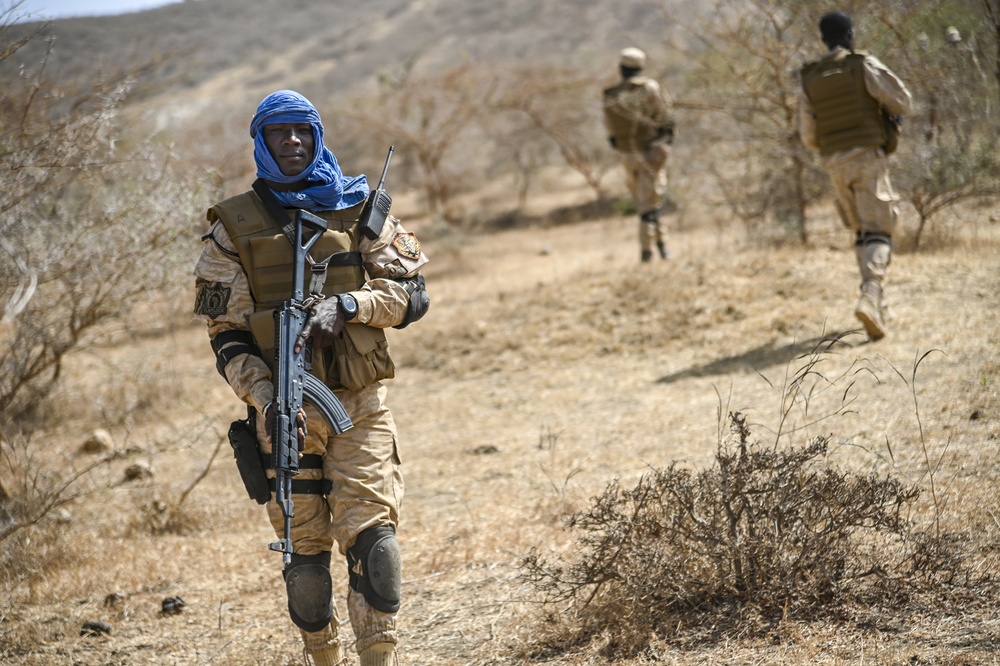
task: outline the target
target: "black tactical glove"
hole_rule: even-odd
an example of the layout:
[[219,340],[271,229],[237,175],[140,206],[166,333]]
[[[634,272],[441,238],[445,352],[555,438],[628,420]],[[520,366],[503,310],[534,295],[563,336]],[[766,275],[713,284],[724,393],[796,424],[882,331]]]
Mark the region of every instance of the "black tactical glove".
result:
[[[274,407],[274,403],[270,402],[264,407],[265,423],[265,430],[268,442],[273,443],[272,439],[277,417],[277,411]],[[297,416],[297,450],[302,451],[304,447],[304,440],[308,432],[307,425],[307,418],[303,409],[300,409]]]
[[345,317],[339,306],[338,297],[330,296],[311,308],[310,314],[296,342],[295,349],[296,353],[304,347],[307,340],[312,337],[314,349],[322,349],[332,346],[334,340],[341,332],[345,323]]

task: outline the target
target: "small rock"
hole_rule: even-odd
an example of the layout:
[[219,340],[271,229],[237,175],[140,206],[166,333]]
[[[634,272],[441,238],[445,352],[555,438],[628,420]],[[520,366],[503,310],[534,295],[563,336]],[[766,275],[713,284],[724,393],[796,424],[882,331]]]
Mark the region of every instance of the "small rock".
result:
[[112,449],[114,445],[113,439],[108,431],[103,429],[95,429],[88,439],[81,445],[81,452],[93,454],[106,452]]
[[481,445],[470,450],[471,455],[489,455],[498,453],[499,449],[494,445]]
[[167,614],[179,614],[186,605],[185,601],[179,596],[164,598],[161,607],[162,613]]
[[54,523],[65,525],[73,522],[73,517],[69,510],[64,507],[60,507],[57,509],[52,511],[49,517]]
[[104,599],[104,605],[107,607],[116,608],[122,605],[127,598],[127,594],[122,591],[115,591],[108,594]]
[[153,473],[150,465],[146,462],[138,462],[126,468],[124,475],[126,481],[131,481],[148,479],[153,477]]
[[80,636],[90,636],[109,635],[112,630],[111,626],[107,623],[99,621],[86,621],[82,626],[80,632]]

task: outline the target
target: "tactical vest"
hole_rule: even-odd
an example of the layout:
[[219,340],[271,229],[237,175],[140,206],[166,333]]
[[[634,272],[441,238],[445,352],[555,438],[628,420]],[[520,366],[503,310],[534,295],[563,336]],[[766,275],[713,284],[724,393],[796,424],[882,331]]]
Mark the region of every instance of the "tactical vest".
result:
[[[275,347],[274,310],[291,296],[294,255],[291,243],[272,219],[255,193],[250,191],[220,202],[208,210],[209,222],[221,221],[235,245],[248,280],[256,311],[250,316],[249,327],[266,363],[273,369]],[[345,324],[343,334],[336,339],[332,348],[313,351],[312,373],[330,387],[358,391],[376,381],[394,377],[394,365],[390,357],[384,330],[359,323]],[[334,255],[347,261],[331,261],[323,291],[326,296],[359,289],[366,281],[358,249],[360,238],[355,226],[364,203],[351,208],[335,211],[322,211],[315,213],[328,222],[329,227],[310,250],[310,255],[319,263]],[[310,271],[307,265],[303,279],[307,289],[310,284]]]
[[803,89],[812,104],[816,119],[816,137],[820,152],[824,156],[864,146],[881,147],[887,143],[880,104],[867,91],[864,79],[864,54],[844,52],[806,65],[801,70]]
[[659,126],[651,122],[647,115],[647,93],[645,89],[646,77],[633,77],[603,91],[603,107],[608,130],[611,136],[615,138],[615,149],[621,152],[640,152],[645,150],[649,144],[659,138]]

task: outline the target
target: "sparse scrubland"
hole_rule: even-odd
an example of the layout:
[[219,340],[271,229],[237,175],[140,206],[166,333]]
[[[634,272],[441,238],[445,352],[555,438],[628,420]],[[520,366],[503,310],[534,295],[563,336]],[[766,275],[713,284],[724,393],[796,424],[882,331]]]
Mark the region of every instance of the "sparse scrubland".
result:
[[[330,144],[342,162],[373,172],[392,142],[394,210],[425,244],[432,308],[420,325],[389,333],[398,371],[388,395],[400,432],[406,487],[400,531],[404,557],[401,663],[428,664],[995,664],[1000,662],[1000,335],[1000,235],[995,2],[849,3],[863,29],[859,39],[911,84],[920,110],[906,124],[893,175],[904,199],[888,286],[891,334],[868,344],[852,314],[857,282],[850,236],[840,226],[821,172],[794,139],[794,65],[819,47],[812,28],[818,3],[716,1],[701,15],[677,15],[682,3],[644,5],[628,16],[637,25],[664,25],[663,42],[648,45],[678,104],[679,130],[670,169],[676,210],[667,217],[673,261],[639,265],[636,220],[600,131],[596,93],[613,57],[595,59],[575,22],[559,44],[581,55],[573,65],[489,59],[435,60],[433,48],[353,75],[360,88],[322,97]],[[0,662],[14,666],[149,664],[301,665],[268,521],[240,485],[225,432],[243,410],[217,374],[205,331],[190,321],[190,274],[207,205],[248,185],[252,166],[244,124],[261,88],[315,86],[289,58],[288,69],[187,71],[181,88],[169,72],[186,71],[181,49],[99,80],[53,78],[35,34],[0,12],[0,159],[7,174],[0,204]],[[204,108],[217,95],[247,106],[176,126],[156,109]],[[451,8],[469,36],[468,53],[499,18]],[[391,37],[405,7],[376,6]],[[502,7],[511,21],[540,10],[508,0]],[[207,1],[177,5],[176,12],[212,11]],[[941,40],[952,23],[964,37],[959,45]],[[336,590],[346,587],[346,567],[334,566]]]

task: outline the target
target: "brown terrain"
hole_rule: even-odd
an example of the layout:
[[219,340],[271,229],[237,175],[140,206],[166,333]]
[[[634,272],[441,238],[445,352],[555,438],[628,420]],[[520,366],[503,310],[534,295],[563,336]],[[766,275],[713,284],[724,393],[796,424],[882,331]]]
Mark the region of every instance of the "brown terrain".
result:
[[[680,460],[696,468],[710,463],[722,430],[719,411],[744,410],[762,440],[774,440],[784,383],[824,335],[849,334],[823,358],[822,374],[835,384],[836,399],[819,390],[809,413],[793,408],[784,426],[786,441],[800,444],[813,434],[833,433],[832,463],[893,474],[926,486],[928,450],[944,519],[963,525],[994,524],[984,542],[996,544],[998,427],[997,226],[972,210],[945,244],[918,254],[898,252],[892,267],[893,334],[879,343],[867,343],[851,313],[857,285],[852,255],[831,214],[818,213],[814,244],[789,249],[757,248],[734,229],[673,232],[673,261],[639,265],[632,219],[615,216],[558,226],[456,237],[425,237],[433,308],[421,324],[392,335],[399,375],[390,382],[390,403],[398,422],[407,488],[400,531],[405,555],[405,602],[401,617],[403,664],[519,664],[510,647],[531,639],[531,592],[518,582],[519,562],[532,548],[557,552],[571,541],[561,522],[616,478],[628,485],[645,472]],[[86,396],[102,385],[120,383],[123,408],[140,403],[127,427],[115,430],[116,446],[132,452],[120,467],[147,462],[153,474],[69,509],[65,537],[75,562],[21,591],[5,620],[38,640],[31,649],[6,652],[5,664],[295,664],[298,641],[284,610],[279,556],[265,548],[272,536],[260,508],[245,497],[224,439],[227,424],[242,410],[216,373],[203,329],[179,319],[154,336],[124,340],[78,357],[65,390],[66,413],[43,439],[46,448],[74,457],[86,432]],[[995,615],[940,616],[930,610],[887,619],[881,629],[787,623],[777,644],[746,640],[689,650],[663,645],[654,663],[878,663],[995,663],[999,626]],[[808,422],[829,412],[851,380],[858,400],[849,414]],[[79,637],[78,628],[87,620],[107,621],[114,628],[109,637]],[[545,663],[603,663],[572,650]],[[175,595],[187,603],[177,615],[161,614],[161,600]],[[334,569],[341,590],[346,582],[343,568]]]
[[[850,240],[827,201],[811,211],[808,244],[764,241],[699,196],[682,158],[689,143],[670,167],[680,208],[667,218],[673,260],[639,264],[636,217],[608,211],[570,216],[594,197],[570,174],[554,171],[528,203],[539,224],[504,230],[442,230],[406,192],[395,193],[394,211],[425,244],[431,311],[418,325],[389,333],[398,373],[389,383],[389,402],[398,425],[406,488],[400,532],[404,561],[400,662],[407,665],[602,664],[600,640],[531,659],[521,656],[538,632],[538,597],[520,578],[522,559],[533,550],[571,557],[576,546],[564,520],[617,479],[624,486],[676,461],[697,470],[712,464],[732,411],[745,413],[759,441],[800,446],[817,435],[831,436],[831,466],[898,477],[923,489],[910,517],[926,531],[937,521],[975,542],[973,569],[996,580],[1000,547],[1000,328],[1000,209],[990,202],[949,210],[925,234],[918,252],[910,246],[916,216],[905,206],[888,285],[891,335],[868,343],[852,313],[859,283]],[[78,468],[97,456],[80,448],[93,430],[106,427],[121,458],[99,469],[105,489],[49,515],[63,527],[33,549],[50,567],[0,601],[0,662],[8,666],[213,665],[301,665],[301,643],[286,613],[280,556],[266,549],[273,536],[262,509],[245,496],[226,439],[227,425],[244,411],[216,371],[203,325],[189,322],[190,294],[179,294],[177,303],[144,306],[142,326],[107,330],[102,344],[72,356],[45,427],[31,440],[32,456]],[[869,623],[784,621],[765,636],[737,636],[710,644],[654,639],[647,653],[619,664],[1000,664],[1000,596],[995,587],[971,603],[959,603],[950,591]],[[795,371],[819,359],[808,401],[785,402]],[[172,93],[179,106],[225,86],[224,72]],[[345,619],[346,567],[333,566],[340,614]],[[89,620],[110,624],[110,634],[84,637],[79,629]],[[646,25],[638,12],[604,47]],[[178,613],[163,613],[162,600],[180,596],[185,603]],[[260,88],[246,86],[234,101],[258,100]],[[408,11],[405,3],[379,2],[386,15]],[[623,195],[622,183],[609,178],[612,193]],[[420,2],[442,11],[454,3]],[[191,265],[200,249],[192,234]],[[186,12],[211,3],[186,2]]]

